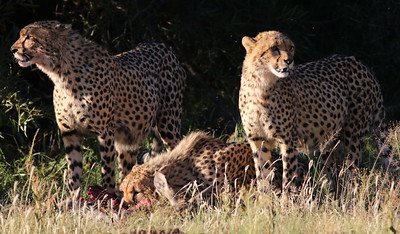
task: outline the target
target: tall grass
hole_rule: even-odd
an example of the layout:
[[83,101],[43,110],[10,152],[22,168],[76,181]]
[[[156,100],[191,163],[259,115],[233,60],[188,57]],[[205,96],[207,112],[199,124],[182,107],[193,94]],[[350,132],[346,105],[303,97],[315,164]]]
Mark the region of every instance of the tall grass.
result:
[[[378,173],[361,176],[359,183],[353,185],[341,199],[335,200],[328,196],[324,200],[312,199],[308,196],[301,196],[282,205],[281,199],[273,194],[259,194],[253,190],[240,192],[238,196],[234,199],[226,194],[221,195],[218,202],[214,206],[204,203],[200,204],[196,209],[179,211],[169,206],[166,202],[162,201],[150,210],[137,211],[128,214],[90,208],[58,209],[56,199],[65,198],[62,188],[48,181],[38,184],[30,181],[20,193],[15,188],[8,194],[13,199],[11,204],[3,207],[0,214],[0,233],[104,233],[108,232],[117,233],[128,233],[138,230],[167,230],[176,228],[187,233],[263,233],[267,232],[276,233],[338,233],[346,232],[361,233],[385,233],[396,232],[400,227],[399,221],[400,187]],[[35,194],[35,199],[29,199],[30,192]]]
[[[257,192],[253,187],[247,190],[241,190],[234,196],[224,193],[220,194],[214,203],[200,202],[196,206],[183,209],[171,207],[168,202],[163,200],[149,209],[134,211],[114,211],[110,209],[96,209],[92,207],[86,207],[66,209],[58,204],[67,199],[67,191],[63,184],[56,181],[52,178],[43,178],[37,168],[29,160],[25,163],[29,179],[21,184],[16,182],[13,188],[8,191],[7,195],[8,201],[0,205],[0,233],[130,233],[140,230],[164,230],[169,231],[178,229],[186,233],[344,233],[396,233],[400,228],[400,185],[396,179],[385,174],[380,170],[361,170],[360,174],[356,179],[347,181],[340,198],[336,198],[328,192],[328,186],[323,178],[309,181],[303,188],[298,197],[294,197],[285,202],[278,196],[271,192],[266,194]],[[399,143],[398,139],[400,127],[396,126],[391,133],[391,137],[395,150],[399,149]],[[98,170],[91,166],[85,173],[98,177]],[[90,185],[90,180],[83,186]]]

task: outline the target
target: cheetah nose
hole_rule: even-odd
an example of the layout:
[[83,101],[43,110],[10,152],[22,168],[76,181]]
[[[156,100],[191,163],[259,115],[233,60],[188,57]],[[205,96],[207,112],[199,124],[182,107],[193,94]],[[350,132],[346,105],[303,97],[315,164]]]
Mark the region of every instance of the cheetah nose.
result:
[[10,49],[13,54],[15,54],[18,50],[19,49],[12,48]]
[[293,60],[287,59],[284,60],[284,61],[287,65],[291,64]]

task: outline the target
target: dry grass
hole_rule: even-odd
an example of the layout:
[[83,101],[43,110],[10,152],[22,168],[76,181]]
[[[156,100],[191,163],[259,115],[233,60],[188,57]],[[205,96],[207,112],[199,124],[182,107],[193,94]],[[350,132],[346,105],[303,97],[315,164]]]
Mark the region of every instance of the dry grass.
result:
[[[80,208],[68,209],[58,208],[57,201],[66,200],[66,188],[60,186],[53,181],[36,176],[35,168],[28,161],[27,165],[30,169],[30,180],[24,184],[16,184],[8,193],[9,202],[0,205],[0,233],[131,233],[138,230],[165,230],[178,229],[186,233],[344,233],[396,233],[400,228],[400,184],[392,178],[385,175],[379,170],[370,172],[361,172],[358,178],[347,183],[339,199],[334,199],[332,195],[326,192],[328,186],[323,179],[307,183],[299,196],[283,203],[280,197],[273,194],[260,194],[253,189],[247,190],[242,190],[234,197],[228,194],[221,194],[213,205],[202,202],[192,209],[179,210],[170,206],[166,201],[162,201],[149,210],[142,210],[128,213],[124,211],[114,212],[108,209]],[[399,152],[399,139],[400,127],[396,126],[391,133],[391,139],[395,149]]]
[[[362,175],[358,183],[352,185],[340,199],[336,200],[322,193],[316,195],[316,191],[306,192],[294,200],[290,200],[283,206],[280,198],[272,194],[259,194],[253,190],[239,192],[238,196],[234,198],[226,194],[222,194],[214,206],[202,202],[197,208],[180,211],[169,206],[166,202],[162,201],[150,210],[142,210],[128,214],[123,211],[119,214],[106,209],[101,210],[90,208],[58,209],[54,198],[63,196],[55,185],[50,183],[40,184],[42,193],[34,196],[42,198],[41,200],[29,199],[26,193],[32,192],[28,185],[22,193],[11,191],[9,195],[13,198],[12,203],[2,208],[0,215],[0,233],[130,233],[136,230],[165,230],[177,228],[185,233],[263,233],[267,232],[276,233],[338,233],[346,232],[363,233],[390,233],[400,229],[400,186],[384,178],[379,174]],[[52,194],[45,191],[56,191]]]

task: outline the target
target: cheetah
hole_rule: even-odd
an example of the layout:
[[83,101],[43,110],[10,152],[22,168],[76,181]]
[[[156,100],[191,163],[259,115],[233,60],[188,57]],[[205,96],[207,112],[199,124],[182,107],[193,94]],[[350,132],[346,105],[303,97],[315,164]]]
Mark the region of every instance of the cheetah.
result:
[[[124,201],[128,203],[135,203],[139,204],[143,199],[155,199],[155,190],[169,199],[172,205],[176,205],[180,203],[182,197],[186,200],[188,199],[184,194],[188,185],[198,185],[198,191],[208,198],[211,193],[217,194],[222,191],[232,191],[243,186],[248,188],[256,177],[252,150],[250,146],[247,142],[239,143],[241,142],[226,143],[201,131],[191,133],[187,136],[171,151],[160,154],[141,165],[136,165],[132,170],[124,179],[120,185],[120,189],[124,195]],[[271,165],[271,172],[273,179],[271,185],[271,191],[278,193],[281,185],[282,165],[280,157],[277,153],[273,153],[272,157],[277,160]],[[303,162],[300,165],[300,176],[304,182],[308,169],[307,164]]]
[[171,150],[177,145],[181,138],[180,130],[183,94],[186,77],[186,73],[173,53],[163,43],[146,43],[140,44],[132,50],[116,55],[112,55],[95,43],[84,38],[72,28],[70,24],[63,24],[57,21],[40,21],[25,26],[20,32],[20,38],[11,46],[11,51],[20,66],[25,67],[35,65],[50,78],[54,84],[53,101],[56,119],[63,140],[69,171],[68,187],[73,194],[79,194],[80,183],[82,175],[82,158],[81,141],[85,134],[92,134],[96,136],[99,142],[102,162],[102,184],[110,193],[115,190],[115,175],[114,157],[118,157],[119,176],[120,180],[127,174],[135,163],[138,146],[142,143],[151,130],[158,131],[167,150]]
[[262,189],[262,183],[268,173],[263,166],[271,163],[271,151],[276,143],[279,147],[283,163],[282,188],[285,192],[295,180],[297,172],[297,157],[298,153],[320,152],[322,160],[327,160],[334,148],[335,143],[341,142],[345,151],[344,164],[355,169],[359,162],[360,152],[363,146],[363,140],[370,130],[374,130],[382,160],[387,167],[391,156],[391,147],[384,142],[387,135],[387,127],[384,122],[385,114],[380,86],[366,66],[353,57],[336,55],[317,61],[301,65],[294,66],[295,44],[285,35],[276,31],[260,32],[255,38],[245,36],[242,40],[246,53],[242,69],[241,82],[239,94],[239,108],[242,121],[245,132],[252,149],[256,170],[258,187]]

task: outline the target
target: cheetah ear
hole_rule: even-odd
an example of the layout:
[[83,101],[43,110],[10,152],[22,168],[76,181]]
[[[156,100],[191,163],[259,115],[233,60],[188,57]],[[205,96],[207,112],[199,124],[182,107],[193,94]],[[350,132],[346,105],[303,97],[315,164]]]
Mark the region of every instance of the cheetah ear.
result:
[[67,30],[71,30],[72,29],[72,25],[70,24],[64,24],[65,29]]
[[253,38],[245,36],[245,37],[242,38],[242,44],[246,50],[247,53],[251,52],[251,51],[254,47],[256,43],[257,42],[255,38]]
[[55,26],[55,30],[56,29],[63,33],[67,33],[71,31],[72,29],[72,25],[70,24],[60,24],[62,23],[58,24]]
[[55,28],[61,30],[67,29],[71,29],[72,28],[71,24],[64,24],[60,23],[56,25],[55,24]]
[[179,204],[179,201],[174,197],[175,193],[171,187],[168,183],[166,178],[164,174],[158,171],[156,171],[154,177],[154,185],[158,193],[167,198],[170,202],[172,206]]

